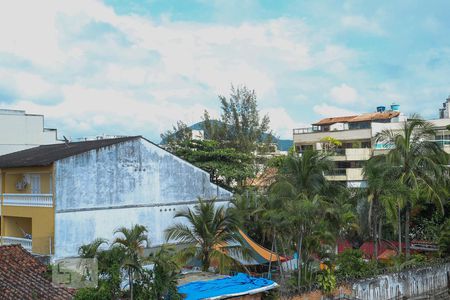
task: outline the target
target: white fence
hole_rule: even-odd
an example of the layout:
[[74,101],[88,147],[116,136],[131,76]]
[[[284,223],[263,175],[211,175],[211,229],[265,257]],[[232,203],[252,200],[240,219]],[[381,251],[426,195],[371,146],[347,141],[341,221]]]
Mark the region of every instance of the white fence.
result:
[[3,205],[8,206],[22,206],[43,207],[53,207],[53,194],[3,194]]
[[0,237],[0,244],[4,245],[8,245],[19,244],[25,249],[31,252],[32,250],[32,240],[30,239],[20,238],[16,237],[12,237],[2,236],[4,237]]

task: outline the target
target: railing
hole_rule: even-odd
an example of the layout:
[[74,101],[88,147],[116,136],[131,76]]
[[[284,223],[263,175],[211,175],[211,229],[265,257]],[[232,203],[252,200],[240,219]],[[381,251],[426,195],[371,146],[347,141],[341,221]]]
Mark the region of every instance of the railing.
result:
[[307,127],[309,128],[299,128],[293,129],[293,134],[295,135],[309,133],[320,131],[312,127]]
[[23,238],[14,237],[2,236],[4,237],[0,237],[0,243],[3,245],[10,245],[19,244],[25,249],[31,252],[32,250],[32,240]]
[[53,194],[3,194],[3,205],[8,206],[22,206],[43,207],[53,207]]
[[346,176],[346,169],[344,168],[337,168],[335,169],[331,169],[333,170],[326,171],[324,175],[327,176]]

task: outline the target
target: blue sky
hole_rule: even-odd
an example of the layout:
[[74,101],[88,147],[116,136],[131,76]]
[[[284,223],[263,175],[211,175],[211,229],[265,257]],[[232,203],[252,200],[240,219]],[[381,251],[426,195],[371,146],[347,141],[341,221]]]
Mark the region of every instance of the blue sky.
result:
[[398,103],[406,114],[417,112],[427,118],[435,118],[441,104],[450,93],[450,1],[286,1],[218,0],[176,1],[158,0],[136,1],[107,0],[103,2],[81,1],[42,1],[26,2],[16,1],[0,4],[0,104],[2,108],[24,109],[31,113],[45,114],[47,126],[58,128],[60,135],[78,137],[102,134],[140,134],[159,142],[159,134],[180,119],[188,123],[197,122],[206,108],[215,116],[219,113],[218,94],[227,95],[231,85],[244,85],[256,90],[261,111],[270,115],[273,130],[282,137],[290,137],[291,128],[305,126],[323,117],[373,111],[376,106]]

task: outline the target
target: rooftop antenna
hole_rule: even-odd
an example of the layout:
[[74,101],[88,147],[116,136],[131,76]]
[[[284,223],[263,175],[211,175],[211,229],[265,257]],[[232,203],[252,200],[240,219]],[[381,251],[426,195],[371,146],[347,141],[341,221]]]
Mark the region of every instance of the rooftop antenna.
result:
[[63,136],[64,142],[67,148],[69,148],[69,143],[68,145],[69,141],[65,136]]

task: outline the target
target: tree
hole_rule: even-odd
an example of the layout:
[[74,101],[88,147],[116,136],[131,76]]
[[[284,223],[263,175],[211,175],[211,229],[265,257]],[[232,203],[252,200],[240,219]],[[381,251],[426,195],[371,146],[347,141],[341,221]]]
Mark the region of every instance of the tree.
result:
[[97,256],[99,252],[99,248],[104,244],[107,244],[107,240],[102,238],[97,238],[92,242],[88,244],[82,245],[78,250],[80,257],[85,258],[93,258]]
[[190,140],[179,144],[173,153],[200,168],[206,171],[210,174],[210,178],[213,183],[229,188],[231,188],[236,185],[240,187],[244,185],[247,178],[254,176],[255,172],[253,161],[253,155],[240,152],[233,148],[221,148],[218,142],[209,140],[199,141],[201,140]]
[[201,263],[203,271],[208,271],[213,258],[220,258],[226,255],[221,248],[228,245],[232,245],[236,243],[237,239],[236,233],[238,232],[238,221],[235,215],[227,207],[216,205],[215,201],[207,201],[200,199],[193,209],[189,208],[183,211],[176,213],[175,218],[182,218],[189,224],[178,223],[170,227],[166,231],[166,240],[174,240],[183,243],[190,244],[189,248],[183,251],[185,260],[193,258],[198,258]]
[[272,136],[269,131],[269,125],[270,121],[267,114],[260,119],[255,90],[250,90],[244,86],[236,88],[232,85],[230,96],[228,100],[223,96],[219,96],[222,112],[219,122],[211,120],[209,113],[206,110],[203,117],[204,120],[205,138],[220,142],[226,148],[233,148],[245,153],[250,153],[254,151],[258,148],[258,144],[263,144],[270,145]]
[[378,248],[381,232],[382,213],[381,200],[382,195],[388,190],[387,187],[388,181],[386,160],[384,156],[375,156],[367,161],[363,168],[363,173],[367,183],[367,187],[361,190],[362,194],[366,197],[369,204],[368,217],[368,225],[371,238],[374,244],[374,258],[378,259]]
[[174,259],[174,248],[166,245],[164,245],[157,251],[149,256],[149,262],[153,264],[152,269],[145,269],[141,270],[141,276],[136,285],[136,290],[139,290],[138,299],[147,299],[162,300],[166,299],[177,300],[181,300],[182,298],[177,289],[178,281],[180,277],[179,268]]
[[141,262],[140,262],[143,250],[145,246],[148,246],[148,242],[147,233],[148,231],[146,227],[142,225],[135,225],[129,229],[125,227],[121,227],[114,232],[114,234],[120,235],[115,238],[113,245],[116,245],[124,250],[125,256],[123,263],[124,268],[127,269],[130,292],[130,299],[133,299],[133,286],[135,274],[137,272],[140,270]]
[[308,195],[314,195],[323,191],[324,188],[328,183],[325,178],[324,173],[332,169],[332,163],[327,156],[313,150],[307,150],[300,155],[294,153],[286,156],[279,169],[279,178],[278,182],[282,181],[286,181],[296,188],[297,192],[302,192]]
[[431,200],[434,200],[439,207],[443,207],[442,200],[442,195],[439,186],[436,185],[447,171],[445,166],[448,162],[448,156],[438,145],[432,141],[436,133],[431,123],[423,120],[415,114],[408,121],[404,123],[400,131],[389,130],[385,130],[379,133],[376,137],[377,142],[383,142],[385,146],[390,149],[386,156],[386,160],[389,164],[399,183],[408,189],[408,194],[403,196],[405,204],[405,232],[406,255],[410,257],[410,240],[409,236],[410,226],[410,216],[414,195],[418,190],[422,190],[426,192]]
[[159,136],[162,138],[161,144],[166,146],[166,149],[172,152],[176,149],[178,144],[188,141],[192,140],[192,130],[185,123],[181,121],[177,121],[177,125],[173,126],[172,130],[169,130]]

